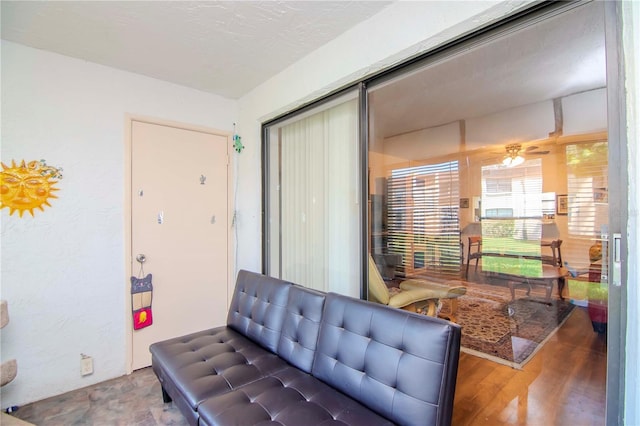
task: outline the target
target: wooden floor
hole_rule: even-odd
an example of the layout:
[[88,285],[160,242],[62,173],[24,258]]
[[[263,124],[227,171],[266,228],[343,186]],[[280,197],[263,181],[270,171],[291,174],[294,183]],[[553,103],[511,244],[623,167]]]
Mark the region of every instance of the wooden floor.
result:
[[550,425],[584,426],[605,424],[606,354],[606,337],[593,332],[586,308],[576,308],[567,321],[522,370],[518,370],[463,353],[460,359],[452,425],[456,426],[473,425],[533,425],[537,426]]

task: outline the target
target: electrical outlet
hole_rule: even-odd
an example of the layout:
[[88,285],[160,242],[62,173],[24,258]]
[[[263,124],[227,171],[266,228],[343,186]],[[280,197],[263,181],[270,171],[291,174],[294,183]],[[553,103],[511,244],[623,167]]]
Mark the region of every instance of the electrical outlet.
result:
[[82,354],[81,357],[81,376],[84,376],[89,375],[93,373],[93,357]]

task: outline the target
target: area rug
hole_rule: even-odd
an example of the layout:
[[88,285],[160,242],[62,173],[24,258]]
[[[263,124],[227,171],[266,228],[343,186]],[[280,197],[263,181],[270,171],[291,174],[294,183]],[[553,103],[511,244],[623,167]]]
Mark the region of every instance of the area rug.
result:
[[[574,307],[571,303],[553,297],[550,304],[545,303],[544,291],[537,293],[534,289],[529,296],[522,290],[517,290],[515,301],[511,301],[510,291],[505,287],[497,285],[468,283],[466,294],[458,299],[457,323],[462,326],[461,350],[472,355],[479,356],[520,370],[568,318]],[[445,303],[440,314],[446,317],[450,304]]]

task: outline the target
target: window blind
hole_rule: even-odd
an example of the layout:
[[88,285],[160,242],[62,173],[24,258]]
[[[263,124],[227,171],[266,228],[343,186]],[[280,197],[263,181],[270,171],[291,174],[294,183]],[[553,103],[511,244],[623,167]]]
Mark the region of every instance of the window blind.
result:
[[436,164],[411,167],[392,170],[388,183],[388,216],[389,248],[391,252],[402,255],[402,267],[406,275],[431,271],[446,274],[457,274],[460,270],[459,182],[458,161],[453,161]]
[[566,148],[568,202],[568,228],[570,236],[587,239],[600,239],[602,227],[608,223],[608,143],[604,141],[587,143],[568,144]]
[[534,276],[541,267],[541,260],[526,259],[525,256],[539,257],[541,253],[542,216],[545,197],[542,192],[542,160],[538,158],[526,161],[519,166],[507,167],[501,164],[482,166],[482,252],[487,253],[498,253],[516,256],[510,257],[482,256],[482,267],[484,271],[519,274],[527,273]]

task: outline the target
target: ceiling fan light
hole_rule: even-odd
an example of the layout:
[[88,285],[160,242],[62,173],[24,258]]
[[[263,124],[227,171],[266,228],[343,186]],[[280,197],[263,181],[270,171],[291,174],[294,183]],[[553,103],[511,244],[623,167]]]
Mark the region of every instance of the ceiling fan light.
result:
[[518,155],[514,157],[510,156],[506,156],[501,163],[507,167],[514,167],[519,165],[523,163],[525,159],[521,156]]

